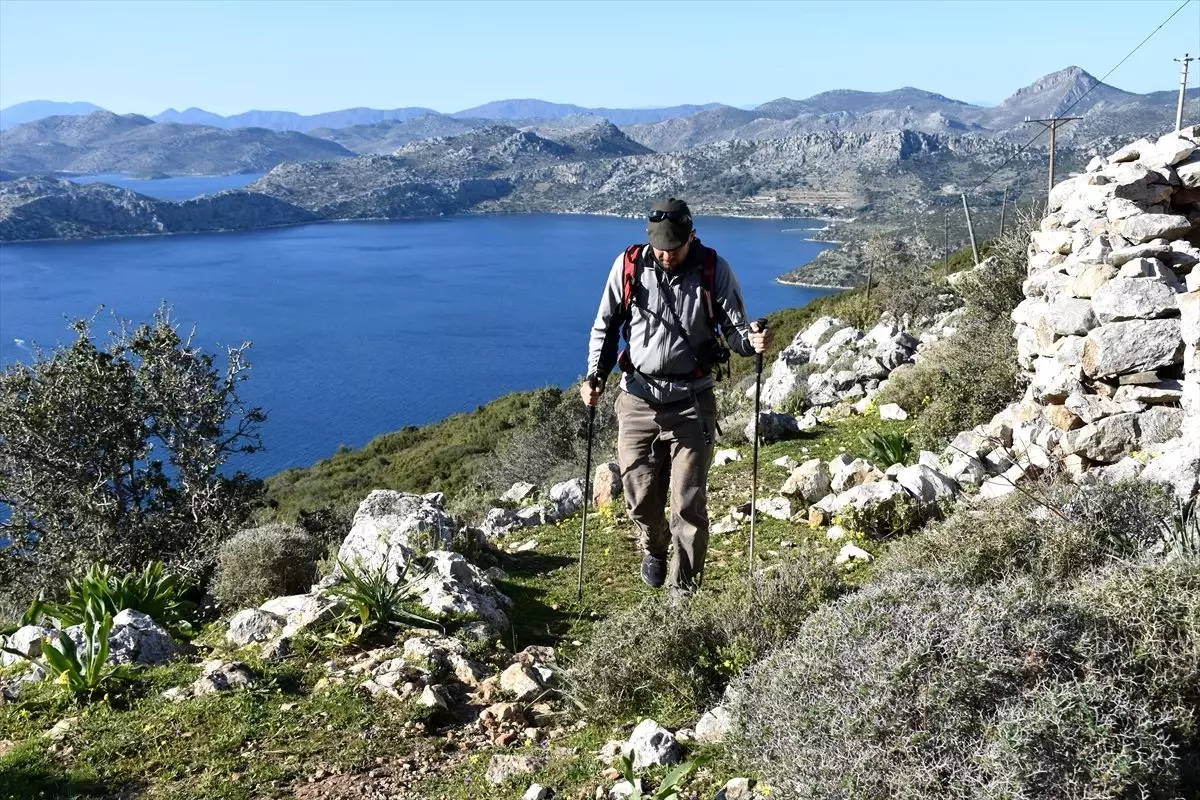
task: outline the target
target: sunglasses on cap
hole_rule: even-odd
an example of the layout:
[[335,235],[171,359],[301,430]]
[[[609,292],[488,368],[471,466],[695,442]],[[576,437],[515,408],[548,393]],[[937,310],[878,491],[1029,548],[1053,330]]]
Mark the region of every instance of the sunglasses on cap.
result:
[[669,220],[673,222],[691,222],[690,214],[680,211],[655,210],[650,212],[648,219],[653,223],[661,222],[665,220]]

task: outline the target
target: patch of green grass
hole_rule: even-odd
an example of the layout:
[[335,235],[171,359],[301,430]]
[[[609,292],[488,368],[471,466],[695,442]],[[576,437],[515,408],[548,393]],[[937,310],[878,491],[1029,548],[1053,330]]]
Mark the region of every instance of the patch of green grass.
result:
[[[0,797],[85,796],[131,792],[142,798],[244,798],[285,795],[284,786],[317,767],[361,770],[373,765],[375,758],[417,750],[427,745],[403,726],[419,716],[414,706],[374,702],[347,685],[313,693],[312,686],[322,672],[293,661],[280,664],[253,664],[263,678],[258,688],[170,703],[157,696],[167,687],[190,684],[200,673],[198,665],[178,664],[145,670],[137,695],[79,708],[62,701],[52,685],[29,688],[19,702],[0,706],[0,738],[18,742],[16,749],[0,759]],[[78,716],[78,722],[63,743],[71,752],[51,753],[42,734],[66,716]]]

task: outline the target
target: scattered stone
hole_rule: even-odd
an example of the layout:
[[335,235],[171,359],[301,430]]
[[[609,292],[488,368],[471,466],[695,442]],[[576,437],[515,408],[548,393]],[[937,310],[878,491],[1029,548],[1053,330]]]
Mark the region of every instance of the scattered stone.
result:
[[250,608],[240,611],[231,618],[226,636],[227,641],[237,646],[267,643],[279,638],[286,624],[286,620],[281,616],[256,608]]
[[719,450],[715,453],[713,459],[713,466],[721,466],[733,462],[740,461],[742,457],[739,451],[735,449],[730,448]]
[[1137,414],[1125,413],[1102,418],[1096,422],[1066,433],[1060,442],[1061,449],[1067,454],[1079,454],[1093,461],[1106,462],[1114,462],[1131,449],[1138,440]]
[[425,566],[424,575],[413,583],[413,589],[423,606],[438,614],[477,615],[499,630],[507,626],[507,617],[502,608],[510,606],[512,601],[498,590],[481,570],[466,560],[461,554],[448,551],[434,551],[427,554],[421,563]]
[[506,491],[502,494],[500,499],[504,501],[518,504],[524,501],[536,488],[534,484],[525,482],[516,482]]
[[764,499],[757,501],[757,511],[762,514],[778,520],[788,520],[792,515],[792,509],[791,502],[785,498],[778,497]]
[[500,688],[513,696],[519,701],[525,701],[534,699],[544,691],[543,683],[539,675],[531,668],[521,663],[513,663],[500,674]]
[[191,692],[195,697],[230,691],[241,688],[250,688],[256,684],[257,678],[246,664],[239,662],[227,662],[220,659],[214,659],[205,663],[202,675],[191,685]]
[[831,488],[834,493],[842,493],[850,488],[882,479],[884,475],[868,461],[858,457],[840,469],[834,469],[831,461],[832,478],[831,483]]
[[579,512],[583,507],[585,495],[584,481],[579,478],[575,478],[556,484],[550,489],[549,498],[555,505],[558,518],[563,518]]
[[682,749],[671,732],[662,727],[653,719],[645,719],[636,727],[622,749],[622,753],[632,759],[634,769],[644,769],[651,766],[660,765],[670,766],[681,763],[683,756]]
[[729,710],[723,705],[718,705],[704,714],[696,724],[695,733],[696,741],[703,744],[718,743],[723,741],[731,725],[731,716]]
[[809,503],[815,502],[832,491],[830,471],[820,459],[810,459],[792,471],[781,490],[784,495],[795,495],[800,497],[804,502]]
[[66,737],[79,724],[79,717],[74,716],[61,719],[47,731],[43,734],[53,741],[60,741]]
[[612,502],[622,494],[621,470],[618,464],[609,462],[598,466],[593,479],[593,504],[595,508],[600,508]]
[[791,471],[797,469],[798,463],[790,456],[782,456],[782,457],[775,459],[772,463],[785,469]]
[[1157,320],[1140,320],[1110,323],[1089,332],[1084,347],[1083,370],[1088,376],[1101,377],[1152,370],[1182,362],[1183,345],[1178,318]]
[[927,466],[919,464],[900,468],[894,479],[922,505],[934,504],[945,498],[954,498],[960,491],[958,484],[938,471]]
[[549,800],[553,795],[552,790],[535,783],[530,786],[523,795],[522,800]]
[[881,419],[886,420],[907,420],[908,416],[907,412],[896,403],[890,403],[880,406],[879,411]]
[[867,562],[872,561],[874,557],[867,551],[855,544],[851,542],[843,545],[835,558],[835,563],[840,564],[846,564],[852,561],[860,561]]
[[[36,625],[28,625],[20,628],[5,640],[0,639],[0,643],[6,647],[16,651],[28,659],[39,658],[42,654],[44,641],[57,638],[57,631],[53,628]],[[21,657],[12,653],[0,651],[0,666],[9,666],[22,661]]]
[[449,704],[446,697],[444,688],[439,685],[428,685],[422,691],[417,700],[418,705],[426,708],[444,711],[449,710]]
[[493,785],[499,785],[514,777],[535,772],[542,766],[543,758],[525,755],[492,755],[489,766],[486,772],[486,779]]

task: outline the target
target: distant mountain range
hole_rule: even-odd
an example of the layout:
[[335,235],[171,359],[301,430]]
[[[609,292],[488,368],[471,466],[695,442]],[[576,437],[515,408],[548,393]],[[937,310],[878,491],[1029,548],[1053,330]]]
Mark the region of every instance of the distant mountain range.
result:
[[220,129],[206,126],[159,123],[139,115],[117,115],[100,109],[85,116],[53,116],[0,132],[0,171],[29,174],[63,172],[82,173],[225,174],[241,172],[264,172],[285,161],[329,160],[355,155],[335,142],[291,131],[273,131],[260,128]]

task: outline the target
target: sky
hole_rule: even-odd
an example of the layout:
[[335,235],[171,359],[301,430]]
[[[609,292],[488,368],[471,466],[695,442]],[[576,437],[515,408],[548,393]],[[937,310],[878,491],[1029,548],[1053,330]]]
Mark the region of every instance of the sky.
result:
[[[312,113],[359,106],[378,108],[421,106],[449,113],[497,99],[532,98],[590,106],[637,108],[709,102],[748,106],[785,96],[799,99],[837,87],[877,91],[913,86],[971,102],[994,104],[1043,75],[1076,64],[1100,78],[1184,0],[1043,0],[907,2],[903,0],[822,2],[718,2],[711,0],[614,2],[425,2],[256,0],[132,1],[0,0],[0,108],[29,100],[88,101],[120,113],[152,113],[195,106],[226,115],[257,108]],[[1115,86],[1137,92],[1177,89],[1180,79],[1175,57],[1200,54],[1200,0],[1194,0],[1108,79]],[[1200,64],[1192,64],[1191,87],[1200,83]]]

